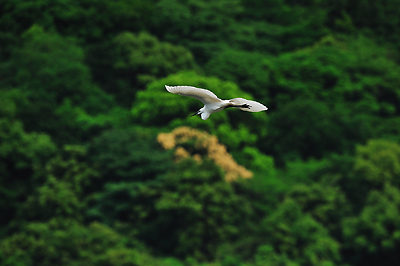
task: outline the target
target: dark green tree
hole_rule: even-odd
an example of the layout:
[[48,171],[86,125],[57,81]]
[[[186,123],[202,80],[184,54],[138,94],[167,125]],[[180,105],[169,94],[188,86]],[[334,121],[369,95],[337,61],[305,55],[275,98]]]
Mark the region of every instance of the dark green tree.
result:
[[156,134],[150,130],[138,128],[124,129],[115,129],[105,131],[100,135],[92,140],[89,144],[89,153],[90,161],[97,166],[101,174],[101,179],[96,183],[127,181],[143,181],[155,179],[158,175],[166,172],[172,165],[172,155],[170,152],[163,150],[156,140]]
[[371,115],[390,116],[396,115],[400,112],[397,107],[400,97],[397,88],[400,84],[400,79],[397,73],[399,68],[394,57],[389,56],[393,51],[385,46],[379,46],[372,40],[362,36],[337,38],[329,36],[308,48],[281,54],[274,63],[275,68],[269,73],[271,82],[268,87],[269,94],[273,96],[272,100],[278,109],[294,100],[301,98],[315,98],[331,104],[343,103],[348,109]]
[[74,105],[79,105],[84,110],[92,114],[97,114],[105,111],[113,105],[113,100],[92,83],[89,69],[84,63],[84,55],[82,49],[75,45],[74,41],[53,33],[48,33],[38,26],[33,26],[23,34],[23,45],[15,49],[11,61],[9,83],[18,88],[26,96],[27,102],[24,106],[18,109],[17,115],[24,123],[26,130],[31,131],[42,131],[50,134],[57,141],[76,142],[79,137],[79,127],[70,121],[70,117],[58,114],[57,110],[67,99]]
[[[171,43],[161,42],[155,37],[147,33],[143,32],[136,34],[129,32],[125,32],[117,35],[112,39],[109,49],[111,51],[103,51],[103,49],[97,52],[105,53],[110,55],[105,67],[112,71],[107,73],[97,73],[97,70],[103,71],[103,69],[94,67],[95,71],[96,79],[100,81],[105,88],[104,89],[116,97],[117,101],[127,107],[131,107],[133,101],[135,97],[137,90],[142,89],[149,83],[159,78],[164,77],[182,70],[192,70],[195,66],[194,60],[190,51],[182,46],[178,46]],[[101,57],[100,53],[97,57]]]
[[95,221],[86,227],[74,220],[66,219],[53,219],[47,222],[36,222],[28,224],[18,232],[2,240],[0,247],[0,258],[3,264],[9,266],[26,266],[41,265],[45,266],[58,265],[73,265],[80,266],[89,265],[100,266],[107,265],[124,266],[128,265],[143,266],[155,266],[159,265],[174,266],[183,266],[178,260],[170,259],[157,259],[150,255],[147,251],[142,248],[134,248],[132,241],[108,227]]
[[399,189],[388,184],[387,183],[381,191],[371,191],[368,195],[366,203],[359,216],[343,219],[343,229],[345,254],[353,254],[347,258],[354,265],[376,265],[377,262],[381,265],[394,265],[400,262],[399,258],[397,255],[400,249],[400,193]]
[[155,6],[155,11],[151,23],[153,32],[162,39],[175,44],[183,45],[192,51],[197,61],[201,63],[205,62],[214,54],[227,46],[226,44],[230,37],[230,25],[236,24],[234,19],[241,13],[242,9],[239,0],[227,1],[229,0],[215,1],[193,0],[174,1],[166,0],[160,0]]
[[23,123],[16,119],[17,106],[19,102],[23,102],[24,98],[19,90],[9,90],[11,91],[0,90],[0,189],[0,205],[3,212],[3,217],[0,223],[0,235],[4,233],[7,229],[7,225],[14,219],[18,207],[35,188],[40,183],[38,170],[43,169],[47,161],[56,153],[57,149],[49,135],[36,132],[26,132]]
[[357,146],[354,162],[348,173],[344,174],[340,183],[348,198],[353,205],[357,213],[363,208],[370,192],[376,190],[381,192],[386,185],[393,186],[399,188],[400,184],[398,178],[400,174],[400,149],[399,144],[392,141],[385,140],[373,139],[363,146]]
[[[327,229],[331,235],[339,235],[341,226],[340,224],[343,218],[349,214],[351,210],[345,195],[338,185],[334,186],[322,182],[309,185],[299,184],[294,186],[289,192],[287,196],[301,206],[301,208],[304,213],[311,214],[313,218]],[[334,179],[331,175],[328,179]]]
[[46,0],[30,1],[20,1],[4,0],[1,4],[0,15],[4,18],[0,23],[0,28],[5,40],[18,36],[29,28],[35,23],[47,30],[55,30],[64,35],[73,36],[78,37],[88,43],[107,39],[115,35],[115,31],[133,30],[137,30],[145,27],[144,22],[148,21],[148,17],[151,12],[151,6],[155,1],[151,0],[146,2],[141,1],[123,0],[114,1],[98,0],[85,0],[79,1],[75,0],[59,1]]
[[261,149],[269,152],[274,155],[278,164],[282,165],[284,161],[298,159],[320,158],[333,152],[340,153],[351,152],[357,143],[364,143],[368,137],[372,137],[372,129],[367,117],[360,115],[354,115],[348,110],[344,109],[339,106],[330,107],[320,101],[307,99],[294,101],[290,103],[285,107],[271,114],[269,125],[269,135],[266,143],[260,144],[265,146]]
[[85,197],[91,190],[87,188],[93,183],[96,183],[99,175],[86,161],[86,147],[80,146],[66,145],[61,152],[48,161],[45,166],[40,172],[41,178],[45,180],[41,185],[36,187],[36,191],[33,192],[21,206],[18,212],[17,218],[21,221],[31,221],[40,222],[49,220],[54,218],[61,219],[66,219],[82,221],[82,211],[85,206],[84,203]]
[[[92,206],[88,213],[92,219],[96,218],[112,224],[119,221],[125,224],[120,228],[125,228],[128,234],[136,235],[142,240],[163,254],[173,254],[182,258],[189,257],[194,257],[198,259],[212,259],[216,254],[216,250],[218,246],[240,237],[240,230],[248,220],[252,213],[252,209],[248,201],[241,196],[236,194],[231,184],[225,181],[221,171],[210,161],[204,161],[200,163],[190,159],[186,159],[178,164],[165,175],[153,181],[143,182],[127,182],[108,184],[105,189],[94,196]],[[126,228],[126,223],[131,226]]]
[[340,244],[329,235],[328,230],[319,223],[310,215],[303,212],[299,204],[292,200],[285,200],[272,215],[263,220],[265,242],[266,246],[258,251],[258,256],[264,256],[268,259],[264,263],[268,263],[269,260],[275,263],[274,265],[334,265],[341,261],[341,257],[339,252]]
[[268,22],[263,25],[263,28],[269,28],[267,34],[260,34],[259,38],[266,38],[278,40],[278,52],[295,50],[300,47],[305,47],[311,45],[329,32],[325,24],[327,21],[327,9],[320,8],[317,1],[312,0],[308,1],[274,0],[266,2],[261,0],[242,0],[244,8],[243,16],[248,20],[263,21]]
[[224,80],[229,80],[235,82],[242,90],[252,94],[260,101],[269,106],[269,86],[271,83],[271,72],[273,72],[274,66],[274,62],[264,55],[259,53],[254,52],[230,50],[224,50],[209,61],[204,68],[207,74],[216,76]]

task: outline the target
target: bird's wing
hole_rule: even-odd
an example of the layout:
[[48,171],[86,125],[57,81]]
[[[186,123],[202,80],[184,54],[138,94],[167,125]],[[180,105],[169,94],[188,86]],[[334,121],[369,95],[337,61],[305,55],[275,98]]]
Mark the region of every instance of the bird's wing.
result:
[[195,98],[199,100],[205,104],[211,103],[220,102],[222,101],[212,92],[211,91],[190,86],[169,86],[165,85],[166,89],[171,93],[178,94],[183,96],[187,96]]
[[229,102],[234,105],[243,105],[245,104],[249,106],[249,108],[235,107],[237,108],[244,111],[252,112],[256,112],[265,111],[269,109],[264,105],[255,101],[249,100],[247,100],[243,98],[236,98],[229,100]]

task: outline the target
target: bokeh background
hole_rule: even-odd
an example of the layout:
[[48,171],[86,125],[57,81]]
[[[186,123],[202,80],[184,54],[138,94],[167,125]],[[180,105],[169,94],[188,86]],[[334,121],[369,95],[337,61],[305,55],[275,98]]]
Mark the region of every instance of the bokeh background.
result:
[[[400,0],[146,0],[0,0],[0,264],[10,266],[92,265],[97,266],[267,266],[400,265]],[[170,94],[164,89],[164,85],[190,85],[210,89],[222,98],[242,97],[260,101],[269,107],[268,112],[252,113],[230,110],[214,114],[206,121],[188,116],[203,106],[197,100]]]

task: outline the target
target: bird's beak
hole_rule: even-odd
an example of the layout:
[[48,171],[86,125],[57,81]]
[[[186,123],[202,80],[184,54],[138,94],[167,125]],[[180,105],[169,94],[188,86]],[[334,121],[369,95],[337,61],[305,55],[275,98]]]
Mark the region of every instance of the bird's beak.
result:
[[199,114],[199,111],[197,111],[197,112],[191,115],[190,117],[192,117]]

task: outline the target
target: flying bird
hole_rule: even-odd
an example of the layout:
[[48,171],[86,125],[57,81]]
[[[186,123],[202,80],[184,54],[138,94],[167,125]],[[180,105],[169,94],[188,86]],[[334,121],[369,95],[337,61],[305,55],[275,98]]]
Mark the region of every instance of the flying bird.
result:
[[228,100],[222,100],[217,97],[214,93],[208,90],[194,87],[190,86],[169,86],[165,85],[167,91],[174,94],[178,94],[183,96],[187,96],[195,98],[201,101],[205,105],[191,116],[200,115],[203,120],[206,120],[213,113],[232,107],[237,108],[244,111],[255,112],[265,111],[269,109],[264,105],[255,101],[249,100],[242,98],[235,98]]

